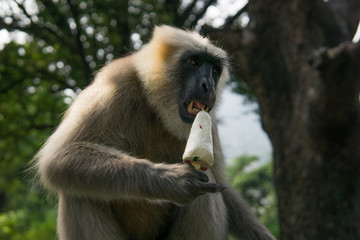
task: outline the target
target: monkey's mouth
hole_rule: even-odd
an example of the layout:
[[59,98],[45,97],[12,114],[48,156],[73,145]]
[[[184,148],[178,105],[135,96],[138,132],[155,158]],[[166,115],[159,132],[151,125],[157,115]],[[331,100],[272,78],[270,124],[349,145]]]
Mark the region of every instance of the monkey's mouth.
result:
[[187,112],[191,115],[195,116],[196,114],[202,110],[204,110],[208,113],[210,108],[205,104],[200,102],[201,101],[191,100],[187,105]]
[[198,100],[191,100],[180,105],[179,108],[179,114],[183,122],[187,123],[192,124],[197,114],[198,113],[202,110],[204,110],[208,112],[210,112],[212,108],[211,105],[205,104],[205,103]]

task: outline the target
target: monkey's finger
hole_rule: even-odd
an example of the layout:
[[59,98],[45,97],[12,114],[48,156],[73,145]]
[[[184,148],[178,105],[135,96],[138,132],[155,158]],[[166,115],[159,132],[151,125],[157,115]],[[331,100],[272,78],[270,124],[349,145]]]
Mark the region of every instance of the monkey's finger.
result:
[[199,181],[204,182],[208,182],[209,180],[208,176],[206,174],[199,171],[196,171],[196,177]]
[[196,178],[198,181],[203,182],[208,182],[209,180],[208,176],[204,173],[195,169],[195,167],[189,164],[188,166],[190,170],[186,175],[186,177]]
[[222,184],[212,183],[201,183],[200,185],[199,183],[197,187],[199,191],[204,192],[212,193],[221,192],[225,190],[226,188],[226,186]]
[[219,186],[219,192],[223,192],[227,187],[226,185],[222,184],[218,184]]

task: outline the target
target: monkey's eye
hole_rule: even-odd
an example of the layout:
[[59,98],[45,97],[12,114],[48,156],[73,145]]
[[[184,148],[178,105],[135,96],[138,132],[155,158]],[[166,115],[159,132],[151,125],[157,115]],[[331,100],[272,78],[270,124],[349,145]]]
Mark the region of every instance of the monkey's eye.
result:
[[200,58],[193,56],[188,59],[188,64],[193,67],[196,67],[201,66],[202,63],[201,62]]
[[212,68],[212,74],[214,78],[218,78],[220,75],[220,68],[218,66],[214,65]]

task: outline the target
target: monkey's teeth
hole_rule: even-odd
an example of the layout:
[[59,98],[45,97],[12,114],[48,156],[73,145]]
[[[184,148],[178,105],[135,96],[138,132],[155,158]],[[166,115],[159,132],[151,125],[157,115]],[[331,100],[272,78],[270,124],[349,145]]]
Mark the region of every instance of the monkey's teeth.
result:
[[204,107],[203,109],[199,109],[198,106],[199,108],[199,103],[194,104],[194,101],[192,101],[188,104],[187,109],[188,113],[193,114],[191,115],[195,115],[201,111],[204,110],[207,112],[209,111],[209,107],[208,107],[204,104],[200,104],[201,105],[205,106]]
[[193,108],[193,101],[191,101],[188,106],[188,109],[187,107],[188,112],[191,112]]

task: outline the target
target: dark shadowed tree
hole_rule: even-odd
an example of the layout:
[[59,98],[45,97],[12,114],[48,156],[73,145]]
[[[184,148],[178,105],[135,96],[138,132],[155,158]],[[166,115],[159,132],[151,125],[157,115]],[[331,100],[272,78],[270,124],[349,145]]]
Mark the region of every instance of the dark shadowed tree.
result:
[[280,239],[344,239],[351,240],[360,239],[360,114],[359,98],[360,80],[360,44],[351,42],[360,19],[360,1],[353,0],[307,1],[300,0],[288,1],[270,1],[250,0],[246,8],[251,22],[243,29],[225,28],[211,33],[232,53],[235,71],[247,84],[256,96],[259,103],[263,127],[270,137],[274,152],[275,183],[278,195],[280,224]]

